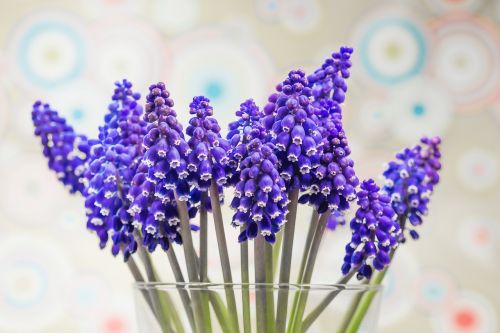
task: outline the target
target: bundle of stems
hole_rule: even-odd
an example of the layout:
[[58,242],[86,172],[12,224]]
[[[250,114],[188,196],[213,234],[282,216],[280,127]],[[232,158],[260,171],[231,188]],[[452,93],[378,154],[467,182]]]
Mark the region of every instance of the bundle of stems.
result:
[[[167,252],[168,258],[173,275],[178,285],[177,289],[189,324],[189,331],[181,321],[181,316],[168,293],[164,293],[153,288],[149,292],[143,292],[144,300],[154,315],[163,332],[212,332],[215,324],[225,333],[235,332],[252,333],[306,332],[340,293],[355,274],[351,272],[336,282],[337,290],[332,291],[309,313],[305,313],[309,288],[329,212],[319,214],[313,209],[309,229],[296,279],[295,287],[302,288],[296,295],[288,308],[289,294],[287,286],[291,273],[292,251],[287,248],[293,241],[293,235],[289,231],[296,217],[297,202],[292,200],[297,197],[292,193],[291,197],[289,221],[283,235],[283,242],[277,242],[274,247],[265,241],[264,236],[258,235],[254,241],[254,268],[255,274],[254,285],[250,282],[249,251],[248,242],[240,242],[241,270],[241,281],[233,282],[231,275],[219,199],[212,201],[214,223],[222,225],[218,238],[221,265],[228,265],[223,269],[228,271],[224,281],[225,299],[221,298],[216,290],[199,291],[204,286],[211,287],[211,281],[207,273],[207,244],[208,230],[199,233],[200,257],[189,240],[183,248],[190,283],[194,282],[192,291],[184,278],[181,266],[172,247]],[[357,332],[375,295],[374,290],[365,294],[361,294],[352,302],[350,310],[345,314],[338,332]],[[138,254],[147,279],[144,279],[143,274],[132,257],[126,262],[136,282],[142,285],[146,282],[163,282],[157,273],[149,253],[141,249]],[[250,290],[256,291],[255,313],[256,321],[253,326],[251,320]],[[364,280],[364,284],[381,285],[386,269],[369,280]],[[208,213],[204,211],[199,215],[201,229],[205,228]],[[236,308],[235,291],[241,291],[241,309]],[[209,306],[216,314],[217,323],[211,323],[212,319],[209,314]],[[237,322],[240,315],[243,319],[242,326]],[[277,301],[273,296],[278,289]],[[185,220],[185,214],[181,212],[180,217]],[[273,282],[279,277],[279,285]],[[278,256],[281,260],[279,266],[277,260]],[[238,289],[233,287],[239,283]]]

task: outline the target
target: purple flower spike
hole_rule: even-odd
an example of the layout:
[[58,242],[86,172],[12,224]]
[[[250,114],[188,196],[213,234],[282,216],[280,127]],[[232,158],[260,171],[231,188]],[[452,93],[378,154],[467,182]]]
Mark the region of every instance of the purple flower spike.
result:
[[235,174],[236,182],[238,179],[238,174],[233,170],[237,170],[245,152],[246,154],[246,145],[252,140],[256,138],[263,140],[266,136],[267,132],[261,121],[264,114],[258,107],[252,99],[249,99],[240,105],[240,109],[235,113],[238,118],[236,121],[230,123],[227,138],[230,144],[230,148],[228,151],[229,160],[228,164]]
[[273,151],[274,147],[269,143],[264,143],[256,137],[247,146],[247,152],[240,164],[241,167],[240,178],[235,187],[235,195],[230,207],[237,211],[233,217],[232,226],[246,226],[238,238],[240,242],[255,238],[260,232],[270,244],[275,242],[275,235],[281,228],[284,223],[287,212],[288,197],[286,191],[285,182],[280,175],[276,167],[278,160]]
[[188,201],[190,196],[190,187],[188,183],[188,163],[187,156],[191,153],[191,149],[185,140],[181,125],[178,121],[175,112],[172,108],[174,104],[163,83],[150,85],[146,99],[144,119],[148,124],[143,140],[144,155],[130,186],[127,197],[131,202],[127,212],[132,218],[132,225],[142,231],[143,237],[143,244],[151,253],[159,244],[163,250],[168,250],[171,242],[181,243],[181,237],[179,231],[179,218],[176,205],[175,194],[181,201]]
[[352,231],[351,241],[346,245],[346,253],[342,267],[342,273],[345,275],[354,270],[358,271],[357,275],[358,279],[366,278],[370,278],[374,269],[381,271],[390,263],[390,253],[398,244],[398,240],[402,233],[399,224],[396,220],[396,215],[390,204],[390,198],[380,192],[380,189],[371,178],[361,184],[361,188],[357,194],[359,207],[350,223],[350,227]]
[[116,83],[112,101],[108,108],[109,112],[105,116],[105,124],[99,128],[99,143],[92,145],[89,162],[89,167],[84,174],[89,183],[83,194],[86,200],[87,227],[96,232],[100,239],[101,248],[107,244],[108,234],[111,234],[112,246],[112,252],[115,256],[122,250],[126,261],[137,248],[137,243],[133,235],[132,217],[128,212],[131,203],[126,197],[133,177],[136,171],[143,153],[142,140],[146,132],[146,123],[141,119],[142,107],[137,102],[141,95],[131,90],[132,84],[126,80]]
[[86,136],[75,133],[72,127],[54,110],[48,105],[38,101],[34,103],[32,113],[32,119],[35,129],[35,135],[40,137],[41,142],[43,146],[43,154],[48,160],[48,167],[55,172],[59,180],[73,193],[77,192],[82,193],[86,185],[86,180],[84,176],[85,167],[90,154],[90,147],[94,142],[87,140]]
[[310,180],[309,174],[313,165],[312,161],[319,160],[322,148],[322,140],[314,107],[311,105],[312,99],[312,91],[303,71],[297,70],[289,73],[287,78],[277,88],[278,92],[270,96],[264,110],[265,114],[262,122],[269,133],[269,141],[276,147],[275,152],[278,159],[278,169],[288,187],[307,189]]
[[[422,223],[422,217],[427,214],[429,200],[434,188],[439,182],[439,171],[441,167],[440,159],[441,155],[439,147],[442,140],[438,137],[429,138],[425,137],[421,139],[421,144],[411,148],[406,148],[395,156],[397,160],[389,163],[384,175],[386,181],[383,190],[391,199],[391,203],[398,216],[401,227],[404,231],[408,230],[412,239],[419,239],[419,234],[414,228]],[[402,235],[401,242],[406,240],[405,235]]]
[[345,80],[349,77],[350,59],[352,48],[342,47],[338,53],[334,53],[324,63],[322,67],[309,76],[309,85],[313,92],[315,111],[318,119],[319,129],[322,139],[322,147],[323,151],[318,162],[313,166],[312,177],[312,184],[309,192],[304,195],[303,202],[307,202],[315,207],[320,213],[325,211],[329,208],[333,210],[345,210],[349,208],[349,202],[356,198],[355,189],[360,183],[353,168],[354,162],[349,156],[351,152],[342,122],[342,111],[341,107],[347,88]]
[[193,186],[202,191],[207,191],[212,179],[220,186],[226,184],[227,180],[226,171],[228,167],[229,158],[228,154],[229,144],[227,140],[221,137],[220,132],[220,127],[217,121],[213,116],[213,108],[210,106],[208,98],[202,96],[194,97],[190,107],[190,114],[195,115],[190,120],[186,132],[190,138],[188,142],[191,151],[188,157],[190,169],[197,171],[191,174],[190,181]]

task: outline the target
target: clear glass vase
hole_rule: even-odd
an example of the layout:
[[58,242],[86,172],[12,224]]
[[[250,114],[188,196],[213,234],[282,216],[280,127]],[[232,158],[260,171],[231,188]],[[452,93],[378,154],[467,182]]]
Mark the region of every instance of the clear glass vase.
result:
[[381,287],[362,285],[334,285],[322,284],[306,285],[288,284],[226,284],[204,283],[136,283],[134,287],[139,333],[184,333],[203,333],[207,332],[240,333],[254,332],[259,333],[278,333],[321,332],[336,333],[353,332],[372,333],[376,331],[381,295]]

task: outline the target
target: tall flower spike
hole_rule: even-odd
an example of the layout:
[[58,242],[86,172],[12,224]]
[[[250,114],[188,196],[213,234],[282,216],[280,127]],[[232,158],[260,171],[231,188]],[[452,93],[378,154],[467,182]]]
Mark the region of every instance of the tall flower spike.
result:
[[361,183],[361,189],[357,194],[359,207],[350,223],[352,234],[351,240],[346,246],[346,253],[342,267],[342,273],[345,275],[355,268],[358,272],[358,279],[366,278],[368,279],[372,276],[373,269],[380,270],[389,265],[391,257],[391,250],[397,247],[399,238],[401,234],[401,228],[396,220],[396,215],[390,204],[390,197],[380,193],[380,189],[372,179],[370,179]]
[[84,193],[86,199],[87,219],[87,227],[96,232],[100,239],[100,246],[104,248],[108,240],[108,235],[111,234],[112,244],[112,254],[117,255],[122,249],[125,260],[137,250],[137,243],[133,234],[132,217],[127,211],[131,202],[126,198],[132,180],[142,156],[142,139],[145,134],[147,124],[141,119],[142,107],[136,102],[141,98],[139,94],[132,91],[132,84],[126,80],[115,83],[114,93],[106,115],[104,125],[100,128],[99,143],[92,146],[88,169],[85,174],[89,184]]
[[55,172],[59,180],[73,193],[78,192],[82,193],[86,185],[86,181],[84,177],[85,165],[89,156],[90,148],[92,144],[84,135],[77,134],[69,124],[54,110],[48,105],[38,101],[34,103],[32,113],[32,119],[35,129],[35,135],[39,137],[43,146],[43,154],[48,160],[48,167]]
[[185,140],[182,130],[182,125],[178,122],[176,113],[172,108],[174,104],[163,83],[158,83],[150,86],[146,99],[144,119],[148,123],[147,132],[143,139],[144,155],[132,182],[128,195],[131,205],[127,212],[133,216],[132,224],[143,233],[143,244],[151,253],[159,245],[166,251],[169,247],[171,241],[181,243],[179,220],[174,191],[175,191],[180,200],[188,201],[190,189],[187,180],[189,174],[186,159],[190,152],[189,146]]
[[229,142],[220,136],[220,127],[217,121],[213,116],[213,109],[210,105],[209,99],[203,96],[196,96],[190,104],[190,114],[195,115],[190,120],[186,132],[190,139],[187,141],[191,151],[188,157],[188,169],[191,174],[190,180],[192,185],[196,188],[202,191],[207,191],[211,183],[212,179],[220,186],[224,185],[227,181],[226,171],[229,158],[227,153],[229,149]]
[[275,234],[279,231],[286,220],[288,199],[284,180],[281,177],[276,167],[278,160],[273,152],[274,148],[271,143],[263,143],[258,139],[253,139],[248,145],[245,155],[241,163],[240,179],[235,188],[235,196],[230,206],[237,211],[233,217],[233,226],[246,226],[245,230],[238,236],[240,242],[255,238],[260,232],[270,244],[275,242]]
[[[410,149],[406,149],[396,155],[397,160],[389,163],[387,169],[384,173],[385,183],[383,190],[386,194],[390,196],[392,205],[398,216],[403,231],[408,230],[410,235],[413,239],[419,239],[419,234],[414,228],[422,223],[422,216],[427,215],[429,199],[434,190],[434,186],[438,184],[439,180],[439,171],[441,167],[440,159],[441,155],[439,148],[441,141],[439,137],[429,138],[425,137],[421,139],[421,144]],[[405,237],[403,234],[401,241],[405,242]]]
[[349,208],[349,201],[356,199],[355,190],[359,182],[354,170],[354,162],[349,156],[351,152],[342,122],[342,112],[341,105],[344,100],[347,89],[345,78],[349,77],[348,69],[351,65],[349,59],[353,48],[342,47],[340,53],[333,53],[332,57],[326,60],[320,69],[316,70],[314,74],[309,76],[309,83],[313,90],[315,110],[318,118],[319,128],[322,138],[323,151],[318,165],[312,172],[312,184],[309,191],[300,198],[301,202],[307,202],[312,205],[321,213],[329,208],[333,211],[338,210],[343,211]]
[[253,139],[257,138],[263,140],[267,133],[261,122],[261,120],[264,114],[255,103],[253,99],[248,99],[240,105],[239,110],[235,112],[238,119],[230,123],[227,138],[231,146],[229,152],[229,165],[232,167],[237,168],[246,151],[247,144]]
[[318,120],[314,109],[311,104],[311,90],[308,86],[308,82],[303,71],[297,70],[290,72],[282,84],[277,86],[278,92],[270,96],[264,110],[265,115],[263,120],[264,127],[269,131],[270,141],[276,148],[276,154],[278,158],[278,169],[288,187],[307,189],[311,183],[311,170],[317,166],[322,148],[322,138],[318,126]]

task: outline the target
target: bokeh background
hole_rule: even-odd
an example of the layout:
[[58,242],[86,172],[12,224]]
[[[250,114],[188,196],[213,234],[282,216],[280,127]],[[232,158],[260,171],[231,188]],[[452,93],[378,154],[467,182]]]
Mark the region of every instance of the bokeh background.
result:
[[[345,125],[360,176],[377,177],[397,150],[415,143],[421,134],[442,135],[444,142],[442,183],[437,189],[419,242],[412,242],[401,249],[387,279],[379,331],[390,333],[402,332],[487,333],[500,332],[499,204],[500,112],[500,56],[499,41],[500,1],[477,0],[331,1],[307,0],[262,0],[244,1],[158,0],[14,1],[0,0],[0,332],[88,332],[121,333],[136,331],[130,277],[121,259],[112,257],[109,251],[99,251],[95,237],[86,231],[81,198],[70,197],[47,169],[31,127],[30,108],[35,99],[49,100],[79,131],[95,136],[116,80],[127,77],[143,93],[151,81],[166,80],[182,119],[187,119],[187,105],[194,95],[205,94],[211,99],[224,128],[244,98],[253,97],[261,105],[290,68],[303,68],[310,72],[342,44],[352,45],[355,49],[350,87],[344,109]],[[348,232],[345,227],[327,235],[315,281],[334,282],[339,276],[340,260]],[[298,239],[303,240],[309,212],[302,212]],[[219,270],[216,252],[209,253],[212,274]],[[165,256],[156,253],[156,263],[167,270]]]

